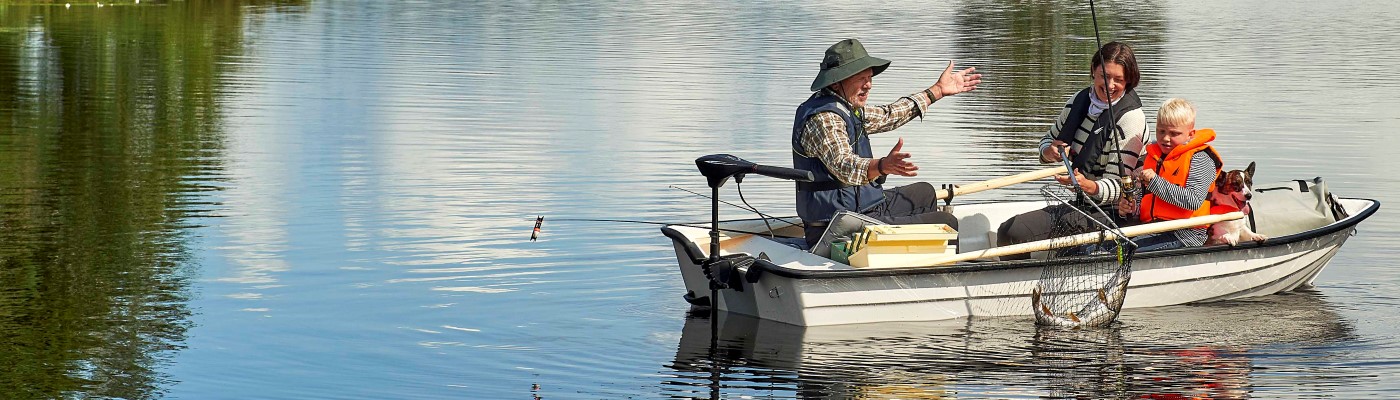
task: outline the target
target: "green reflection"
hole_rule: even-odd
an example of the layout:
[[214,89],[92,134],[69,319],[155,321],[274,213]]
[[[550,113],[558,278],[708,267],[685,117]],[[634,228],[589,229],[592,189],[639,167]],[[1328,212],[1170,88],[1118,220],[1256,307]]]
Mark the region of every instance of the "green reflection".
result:
[[181,347],[190,326],[189,282],[198,271],[189,249],[190,231],[200,217],[217,213],[204,194],[217,189],[223,151],[220,107],[237,64],[229,60],[245,53],[244,25],[269,11],[301,11],[305,1],[180,2],[132,1],[117,7],[95,7],[96,2],[0,4],[0,355],[0,385],[6,398],[157,398],[170,383],[158,370]]
[[[996,89],[981,93],[992,105],[985,129],[995,133],[989,137],[991,146],[1011,150],[1033,150],[1071,95],[1090,84],[1089,72],[1090,58],[1096,49],[1094,20],[1087,1],[1003,1],[965,2],[954,15],[955,46],[964,58],[984,60]],[[1168,28],[1161,5],[1148,2],[1116,2],[1096,1],[1095,5],[1099,36],[1103,43],[1124,41],[1134,48],[1143,75],[1138,90],[1145,104],[1151,104],[1158,81],[1152,70],[1161,57],[1159,49],[1163,47]],[[1009,151],[1000,153],[1004,161],[1022,165],[1036,163],[1033,151]]]

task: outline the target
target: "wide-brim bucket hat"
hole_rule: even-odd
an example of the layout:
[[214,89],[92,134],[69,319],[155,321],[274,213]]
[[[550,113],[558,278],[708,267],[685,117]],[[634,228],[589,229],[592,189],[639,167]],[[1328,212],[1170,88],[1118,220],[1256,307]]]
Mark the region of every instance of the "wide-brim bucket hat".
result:
[[862,44],[855,38],[843,40],[829,47],[826,51],[822,62],[820,71],[812,83],[811,90],[815,91],[841,81],[869,68],[873,69],[872,76],[879,74],[889,67],[890,61],[868,55]]

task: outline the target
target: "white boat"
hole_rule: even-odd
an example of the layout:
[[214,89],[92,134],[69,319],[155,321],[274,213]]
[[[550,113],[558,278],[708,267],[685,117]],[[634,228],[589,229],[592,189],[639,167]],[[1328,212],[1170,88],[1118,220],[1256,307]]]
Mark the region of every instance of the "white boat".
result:
[[[718,222],[721,255],[745,254],[758,258],[750,264],[731,268],[720,280],[734,287],[714,291],[702,265],[709,256],[711,228],[697,225],[667,225],[661,231],[672,240],[686,291],[685,298],[692,304],[794,325],[809,326],[899,321],[925,321],[982,316],[1032,315],[1030,296],[1050,261],[1039,259],[1016,261],[974,260],[942,265],[871,269],[851,267],[792,245],[802,234],[802,227],[772,220],[750,219]],[[1238,299],[1312,287],[1314,279],[1363,221],[1379,209],[1378,200],[1342,198],[1334,202],[1347,216],[1315,226],[1283,231],[1255,230],[1270,237],[1265,241],[1138,253],[1132,262],[1132,276],[1124,308],[1151,307]],[[956,205],[947,210],[959,218],[958,253],[970,253],[994,247],[994,230],[1007,218],[1048,205],[1044,200]],[[1101,262],[1112,255],[1085,257],[1084,262]],[[1255,213],[1267,212],[1256,206]]]

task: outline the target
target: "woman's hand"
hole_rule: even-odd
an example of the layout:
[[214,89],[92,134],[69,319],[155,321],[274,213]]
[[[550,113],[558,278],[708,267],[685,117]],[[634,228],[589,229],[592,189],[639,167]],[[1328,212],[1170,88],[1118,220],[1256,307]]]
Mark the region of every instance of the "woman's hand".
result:
[[974,90],[981,81],[981,74],[975,74],[975,67],[965,69],[961,71],[953,72],[954,62],[950,61],[948,65],[941,74],[937,82],[929,89],[935,95],[935,101],[944,97],[950,96]]
[[1054,163],[1063,161],[1063,157],[1062,155],[1069,146],[1066,142],[1058,140],[1054,140],[1050,145],[1042,151],[1041,156],[1042,159],[1048,162]]
[[[1084,192],[1085,194],[1092,195],[1098,195],[1098,183],[1085,177],[1083,173],[1078,170],[1074,170],[1075,178],[1074,180]],[[1070,185],[1071,183],[1069,176],[1066,174],[1062,175],[1055,175],[1054,177],[1056,181],[1063,185]]]

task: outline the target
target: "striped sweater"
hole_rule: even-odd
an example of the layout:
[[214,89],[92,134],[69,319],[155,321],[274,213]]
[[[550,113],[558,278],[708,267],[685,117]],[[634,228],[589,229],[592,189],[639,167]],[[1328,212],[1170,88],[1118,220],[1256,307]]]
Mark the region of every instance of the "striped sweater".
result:
[[[1216,178],[1216,162],[1204,150],[1193,155],[1184,187],[1175,185],[1158,176],[1147,183],[1147,190],[1166,202],[1185,209],[1194,209],[1199,208],[1209,194],[1209,188]],[[1172,232],[1186,247],[1200,246],[1204,244],[1208,237],[1208,227],[1192,227],[1177,230]],[[1137,204],[1141,204],[1141,194],[1137,199]],[[1135,214],[1132,218],[1137,219]]]
[[[1087,177],[1098,184],[1098,194],[1091,197],[1101,204],[1115,204],[1122,194],[1123,190],[1120,179],[1123,173],[1131,173],[1138,165],[1144,146],[1147,129],[1144,110],[1139,108],[1125,113],[1118,118],[1117,125],[1122,134],[1105,145],[1096,162],[1088,166],[1078,166]],[[1061,132],[1070,112],[1074,98],[1072,96],[1062,109],[1060,114],[1045,136],[1040,141],[1039,148],[1042,155],[1041,163],[1050,163],[1042,157],[1044,152]],[[1087,138],[1097,119],[1098,115],[1087,115],[1078,128],[1070,147],[1071,157],[1079,152]]]

